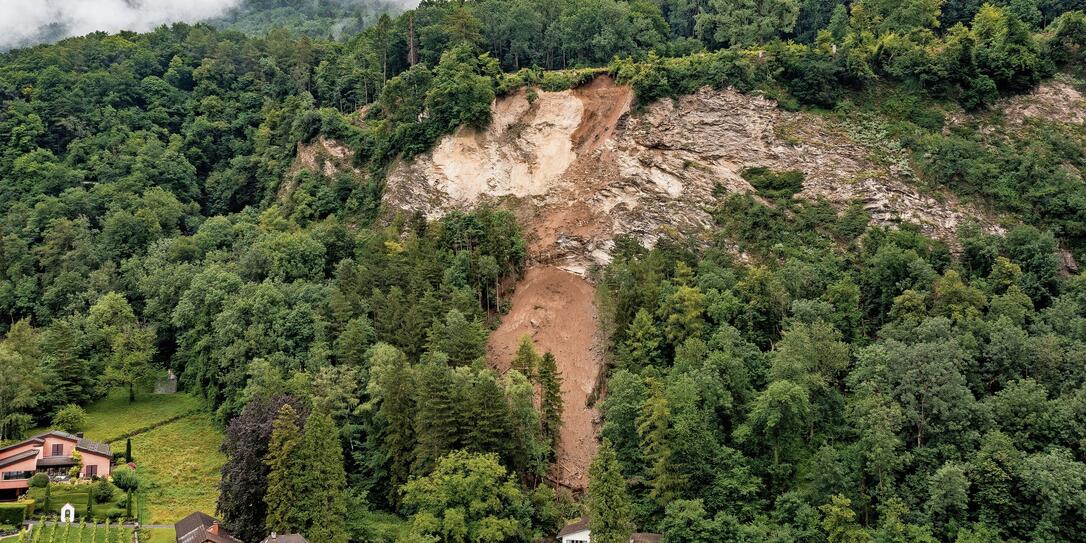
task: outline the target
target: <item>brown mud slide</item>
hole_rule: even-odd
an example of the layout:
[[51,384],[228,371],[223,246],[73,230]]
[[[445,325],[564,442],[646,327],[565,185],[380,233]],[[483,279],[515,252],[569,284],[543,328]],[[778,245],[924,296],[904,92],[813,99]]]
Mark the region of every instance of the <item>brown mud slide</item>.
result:
[[588,480],[588,468],[598,448],[596,439],[599,416],[597,408],[586,405],[604,365],[598,328],[598,313],[594,303],[595,288],[581,277],[563,270],[550,266],[529,268],[511,300],[512,308],[503,319],[501,326],[492,333],[488,345],[488,359],[503,372],[508,370],[521,340],[525,335],[531,337],[540,352],[552,352],[563,380],[562,389],[564,412],[556,463],[552,467],[551,478],[560,485],[575,490],[584,490]]

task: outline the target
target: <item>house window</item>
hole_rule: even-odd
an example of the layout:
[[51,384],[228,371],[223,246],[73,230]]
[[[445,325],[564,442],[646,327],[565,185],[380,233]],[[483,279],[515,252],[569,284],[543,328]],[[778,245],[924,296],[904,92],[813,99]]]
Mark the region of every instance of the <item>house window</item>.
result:
[[64,452],[63,451],[63,444],[54,444],[52,447],[52,456],[63,456]]
[[85,477],[97,477],[97,465],[87,465],[85,471]]
[[7,472],[3,472],[2,479],[6,481],[13,480],[23,480],[28,479],[33,476],[33,471],[9,471]]

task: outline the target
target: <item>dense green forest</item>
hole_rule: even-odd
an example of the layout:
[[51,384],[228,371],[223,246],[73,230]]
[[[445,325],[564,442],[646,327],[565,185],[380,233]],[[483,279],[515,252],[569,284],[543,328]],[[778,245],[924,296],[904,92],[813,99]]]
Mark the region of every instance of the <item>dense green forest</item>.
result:
[[[262,29],[306,18],[276,2],[259,3],[227,29],[177,24],[146,33],[97,34],[0,54],[0,440],[16,439],[69,404],[86,404],[118,385],[136,394],[168,368],[209,404],[227,432],[219,514],[244,541],[301,530],[313,541],[527,541],[552,534],[566,521],[590,512],[596,541],[624,543],[632,529],[663,532],[666,542],[1074,541],[1086,535],[1086,276],[1065,274],[1059,252],[1086,255],[1086,133],[1042,124],[1004,137],[944,123],[942,104],[982,112],[999,98],[1027,92],[1059,71],[1080,77],[1086,64],[1086,19],[1081,2],[1019,0],[984,5],[971,1],[490,0],[426,2],[399,15],[352,11],[353,26]],[[795,199],[785,182],[755,197],[734,195],[720,205],[712,244],[665,238],[651,250],[620,242],[612,265],[596,272],[611,358],[600,450],[583,500],[544,484],[562,407],[554,358],[524,345],[509,373],[500,376],[484,361],[486,337],[507,303],[499,289],[527,266],[526,243],[511,213],[489,209],[451,214],[436,222],[381,213],[384,172],[395,160],[412,158],[461,125],[486,125],[494,97],[528,85],[553,90],[576,87],[602,71],[633,87],[641,105],[711,86],[765,94],[783,106],[879,120],[921,172],[918,182],[985,203],[1022,221],[999,236],[964,227],[954,245],[926,238],[911,228],[870,228],[859,206],[837,214],[828,204]],[[297,147],[322,135],[348,144],[365,179],[291,170]]]

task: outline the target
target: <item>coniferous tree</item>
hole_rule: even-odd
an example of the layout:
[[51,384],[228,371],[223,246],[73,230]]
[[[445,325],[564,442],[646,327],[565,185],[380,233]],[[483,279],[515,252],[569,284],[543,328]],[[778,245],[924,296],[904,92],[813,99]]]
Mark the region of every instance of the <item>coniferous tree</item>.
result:
[[416,396],[415,383],[411,370],[403,353],[388,344],[378,344],[372,351],[370,362],[374,372],[374,382],[376,386],[376,395],[381,403],[378,413],[380,432],[380,447],[383,454],[379,462],[388,466],[388,487],[387,496],[389,503],[395,506],[399,503],[399,486],[407,482],[410,475],[416,440],[415,425]]
[[268,398],[257,398],[250,402],[237,417],[231,420],[226,430],[221,450],[227,457],[221,473],[217,510],[228,530],[243,541],[258,541],[266,535],[265,528],[267,513],[265,498],[268,484],[269,466],[265,461],[272,439],[274,423],[283,405],[290,405],[298,416],[299,425],[306,418],[306,410],[299,400],[290,396],[281,395]]
[[416,440],[413,454],[414,460],[411,470],[413,474],[425,474],[432,470],[439,458],[454,448],[460,426],[451,371],[440,363],[432,362],[424,364],[418,368],[417,416],[415,418],[415,432]]
[[683,483],[680,476],[674,471],[672,461],[673,449],[670,441],[672,437],[670,404],[659,383],[657,383],[650,397],[645,403],[638,421],[638,432],[647,462],[649,482],[651,489],[650,496],[662,508],[672,501],[677,495]]
[[95,494],[95,488],[88,488],[88,493],[85,513],[84,517],[88,520],[93,520],[93,510],[95,502],[94,498]]
[[532,384],[519,371],[511,370],[505,375],[506,385],[505,393],[508,398],[513,440],[512,455],[514,469],[526,479],[532,481],[537,480],[546,472],[546,459],[549,448],[542,435],[539,414],[534,405],[534,392]]
[[299,485],[304,474],[299,472],[299,457],[303,442],[298,415],[291,405],[286,404],[281,407],[273,425],[273,430],[266,461],[269,468],[267,488],[264,500],[267,507],[266,530],[279,533],[299,533],[304,528],[305,514],[299,507]]
[[638,310],[629,328],[619,356],[621,367],[635,372],[647,366],[653,366],[661,364],[661,357],[660,346],[663,340],[661,333],[649,312],[643,308]]
[[338,429],[330,414],[324,411],[316,411],[307,419],[300,452],[297,456],[299,465],[295,470],[302,475],[298,485],[299,493],[294,499],[295,507],[305,520],[302,531],[309,540],[331,543],[347,543],[346,522],[347,509],[346,498],[346,479],[343,452]]
[[626,481],[622,475],[615,452],[608,440],[604,440],[589,470],[589,483],[587,491],[587,505],[592,541],[599,543],[627,543],[633,530],[631,501],[626,486]]
[[511,369],[516,370],[531,381],[535,381],[537,368],[539,365],[539,355],[535,348],[530,336],[526,334],[522,337],[515,355],[511,363]]
[[550,455],[553,457],[557,450],[559,439],[564,403],[561,393],[562,378],[556,366],[556,359],[552,353],[546,352],[541,359],[539,370],[539,382],[541,390],[540,413],[542,434],[550,448]]
[[508,461],[512,451],[512,423],[508,404],[503,390],[494,372],[486,368],[471,368],[472,375],[463,395],[464,403],[461,407],[466,434],[460,445],[469,450],[485,453],[494,452]]

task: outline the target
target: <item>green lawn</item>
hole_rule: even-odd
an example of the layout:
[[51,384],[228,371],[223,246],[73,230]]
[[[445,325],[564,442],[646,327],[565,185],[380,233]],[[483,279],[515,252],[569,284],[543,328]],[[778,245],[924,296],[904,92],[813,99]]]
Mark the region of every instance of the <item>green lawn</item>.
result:
[[141,492],[145,506],[143,522],[147,524],[173,523],[196,510],[214,514],[219,490],[220,471],[226,457],[219,451],[223,437],[206,413],[201,412],[132,438],[134,454],[143,486]]
[[115,388],[110,394],[87,408],[87,426],[85,430],[86,437],[96,440],[105,441],[113,440],[127,433],[149,427],[173,417],[199,409],[202,405],[200,400],[187,394],[181,393],[169,395],[162,395],[147,393],[138,394],[136,403],[128,403],[127,391]]
[[[70,503],[75,507],[77,518],[84,518],[88,499],[88,494],[95,485],[94,483],[52,483],[50,491],[50,498],[49,511],[58,517],[60,510],[66,503]],[[117,518],[124,515],[126,509],[119,504],[124,500],[125,496],[121,490],[114,487],[113,499],[107,503],[99,503],[94,505],[93,516],[103,522],[111,516]],[[37,505],[36,515],[43,514],[45,488],[32,488],[28,493],[30,497],[34,499]]]
[[176,540],[176,536],[174,530],[170,528],[154,528],[145,530],[141,533],[145,533],[149,536],[146,540],[141,537],[141,543],[174,543]]

